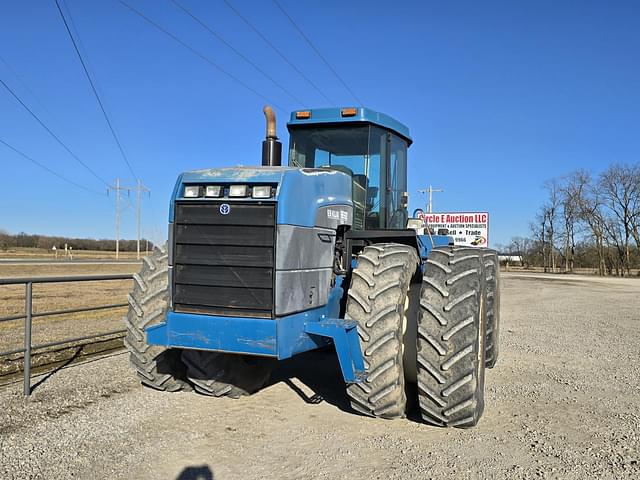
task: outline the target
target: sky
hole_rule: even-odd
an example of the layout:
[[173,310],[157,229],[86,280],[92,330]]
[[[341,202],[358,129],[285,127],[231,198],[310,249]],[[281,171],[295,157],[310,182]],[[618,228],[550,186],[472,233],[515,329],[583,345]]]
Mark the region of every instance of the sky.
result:
[[[611,163],[640,161],[640,3],[633,1],[493,1],[419,2],[278,0],[365,107],[389,114],[409,127],[414,143],[409,151],[410,211],[425,204],[426,198],[417,191],[430,184],[445,191],[434,195],[434,211],[489,211],[491,244],[507,243],[512,236],[528,235],[528,225],[544,198],[543,181],[582,168],[598,172]],[[276,105],[279,138],[287,145],[286,121],[291,110],[309,107],[355,106],[359,103],[315,53],[272,1],[227,0],[324,93],[324,97],[270,48],[223,1],[177,0],[275,81],[265,77],[168,0],[125,0],[234,77],[229,76],[153,27],[116,0],[60,0],[106,110],[135,173],[152,192],[142,201],[143,233],[157,241],[165,237],[169,197],[179,172],[200,168],[259,164],[264,129],[263,104]],[[0,229],[9,231],[96,238],[114,238],[115,196],[106,194],[106,185],[120,178],[123,186],[135,187],[135,179],[123,159],[96,102],[53,0],[0,1],[0,77],[100,180],[76,161],[0,86],[0,139],[91,192],[63,181],[0,144],[3,187],[0,196]],[[135,238],[135,193],[123,199],[122,238]]]

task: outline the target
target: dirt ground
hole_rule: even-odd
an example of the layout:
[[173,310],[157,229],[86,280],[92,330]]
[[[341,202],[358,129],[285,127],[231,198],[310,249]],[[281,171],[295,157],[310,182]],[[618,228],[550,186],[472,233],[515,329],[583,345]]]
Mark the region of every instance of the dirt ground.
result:
[[600,279],[587,277],[511,274],[503,275],[501,353],[498,365],[487,373],[485,414],[476,428],[468,430],[430,428],[417,422],[414,409],[405,420],[386,421],[362,417],[350,411],[336,362],[330,351],[309,354],[282,363],[267,388],[253,396],[239,400],[207,398],[190,392],[169,394],[143,389],[128,368],[126,355],[116,355],[69,368],[39,379],[32,400],[24,404],[19,383],[0,390],[0,478],[183,479],[280,479],[549,478],[573,479],[596,478],[640,478],[640,281],[636,279]]

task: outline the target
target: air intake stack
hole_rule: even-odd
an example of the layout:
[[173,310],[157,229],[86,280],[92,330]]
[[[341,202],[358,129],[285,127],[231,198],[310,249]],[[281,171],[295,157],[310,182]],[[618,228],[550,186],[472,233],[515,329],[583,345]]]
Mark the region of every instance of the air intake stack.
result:
[[266,137],[262,144],[262,166],[281,166],[282,144],[278,140],[276,133],[276,120],[275,113],[270,106],[265,106],[263,110],[266,120]]

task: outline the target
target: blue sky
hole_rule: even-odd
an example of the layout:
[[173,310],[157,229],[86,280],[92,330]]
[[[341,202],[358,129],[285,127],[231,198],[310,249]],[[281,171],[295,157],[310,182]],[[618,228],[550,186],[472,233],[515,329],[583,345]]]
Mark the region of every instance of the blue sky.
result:
[[[282,4],[366,106],[387,113],[408,125],[415,142],[409,152],[410,210],[422,205],[425,199],[417,190],[429,184],[446,189],[434,197],[436,211],[487,210],[491,212],[491,242],[506,243],[511,236],[528,234],[528,224],[544,195],[541,186],[544,180],[583,167],[597,172],[612,162],[634,162],[640,160],[640,3],[631,1],[466,2],[301,1],[281,0]],[[197,168],[259,163],[264,124],[261,109],[266,102],[150,26],[115,0],[93,1],[65,0],[62,7],[69,12],[101,97],[136,173],[153,192],[143,205],[144,231],[156,240],[164,235],[169,194],[179,172]],[[110,183],[118,176],[129,186],[134,182],[105,124],[52,0],[0,3],[0,67],[0,76],[84,162]],[[105,186],[77,163],[0,87],[0,138],[64,175],[99,193],[93,194],[64,183],[0,145],[0,161],[5,185],[0,194],[0,228],[10,231],[113,238],[114,222],[113,196],[104,195]],[[282,60],[221,1],[179,1],[305,103],[301,106],[168,1],[126,0],[286,111],[331,105]],[[311,50],[271,1],[229,1],[318,85],[337,106],[355,106],[355,100]],[[133,238],[136,231],[132,206],[123,215],[123,237]],[[278,110],[280,138],[287,144],[286,113]]]

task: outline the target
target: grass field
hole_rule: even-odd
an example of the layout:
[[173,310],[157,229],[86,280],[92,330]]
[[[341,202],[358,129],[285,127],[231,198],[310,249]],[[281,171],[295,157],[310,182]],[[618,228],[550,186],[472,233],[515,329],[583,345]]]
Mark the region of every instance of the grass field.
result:
[[[51,250],[36,248],[10,248],[0,252],[0,258],[7,259],[13,258],[20,259],[54,259],[63,260],[71,257],[65,255],[64,249],[57,250],[57,257]],[[73,250],[69,252],[73,254],[71,256],[74,260],[81,259],[116,259],[115,251]],[[136,252],[121,252],[119,254],[119,259],[136,259]],[[144,247],[144,243],[141,243],[141,257],[145,255]]]

